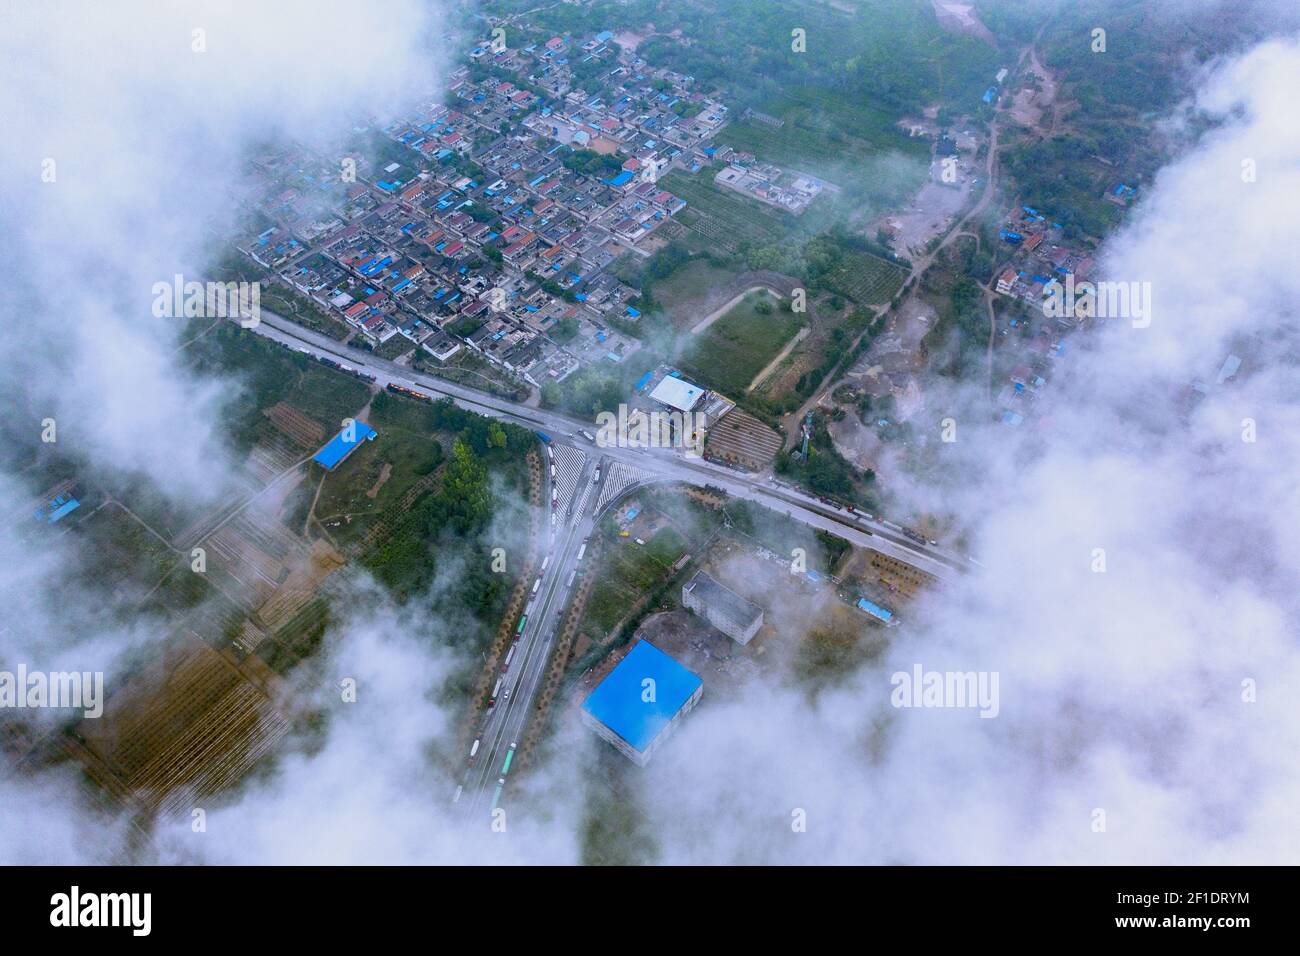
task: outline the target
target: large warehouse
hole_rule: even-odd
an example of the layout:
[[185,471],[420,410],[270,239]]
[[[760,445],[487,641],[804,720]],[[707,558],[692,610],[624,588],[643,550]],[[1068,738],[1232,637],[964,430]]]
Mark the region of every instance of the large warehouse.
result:
[[343,429],[312,458],[328,471],[332,471],[343,461],[364,441],[374,439],[377,434],[368,424],[357,420],[350,426]]
[[651,398],[676,410],[684,412],[690,412],[704,395],[705,391],[698,386],[691,383],[673,373],[665,376],[650,394]]
[[640,766],[645,766],[654,752],[666,739],[679,718],[690,711],[701,698],[703,686],[701,678],[645,640],[640,640],[582,704],[582,720],[595,732]]

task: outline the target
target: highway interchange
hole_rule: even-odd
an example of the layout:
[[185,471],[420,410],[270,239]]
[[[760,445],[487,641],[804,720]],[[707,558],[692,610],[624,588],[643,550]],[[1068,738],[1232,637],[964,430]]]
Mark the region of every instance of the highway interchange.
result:
[[598,447],[583,434],[595,432],[594,425],[553,411],[536,408],[426,375],[342,344],[265,310],[252,331],[316,358],[327,358],[374,377],[380,388],[391,384],[439,398],[446,397],[468,410],[518,424],[548,436],[545,502],[553,498],[556,449],[571,457],[567,444],[583,453],[577,485],[554,508],[544,536],[545,564],[526,608],[527,621],[501,676],[499,692],[480,727],[465,775],[452,800],[462,805],[467,817],[480,819],[499,805],[506,776],[530,715],[573,584],[580,551],[595,525],[599,498],[597,472],[613,461],[623,461],[642,473],[647,481],[665,480],[712,487],[785,514],[809,526],[841,537],[858,546],[874,549],[948,580],[965,568],[969,559],[933,545],[923,545],[906,537],[897,524],[852,513],[788,486],[776,484],[771,477],[755,476],[669,448]]

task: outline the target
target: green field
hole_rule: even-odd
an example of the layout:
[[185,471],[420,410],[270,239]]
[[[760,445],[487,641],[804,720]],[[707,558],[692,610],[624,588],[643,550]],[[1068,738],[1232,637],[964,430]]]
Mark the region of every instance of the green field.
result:
[[895,125],[897,117],[863,103],[849,104],[829,91],[808,89],[793,93],[765,106],[763,112],[784,121],[780,127],[755,119],[736,119],[717,134],[716,141],[742,151],[752,152],[761,160],[795,168],[809,167],[806,171],[836,180],[830,169],[843,171],[838,178],[853,174],[853,167],[865,164],[883,151],[895,151],[921,159],[927,156],[927,142],[904,135]]
[[862,305],[881,305],[887,303],[900,289],[908,274],[905,268],[867,253],[857,252],[847,252],[838,266],[820,280],[819,284]]
[[801,324],[797,316],[782,309],[780,303],[767,291],[758,291],[751,294],[697,336],[681,361],[683,368],[703,383],[735,400],[743,395],[756,375],[771,361],[797,332]]
[[[345,524],[330,528],[331,534],[341,542],[356,540],[381,515],[398,504],[417,481],[433,472],[443,460],[443,445],[415,414],[426,410],[418,405],[388,401],[371,415],[368,422],[379,432],[376,438],[366,442],[324,480],[315,509],[316,519],[327,522],[345,515],[349,517]],[[452,436],[443,436],[449,446]]]
[[612,537],[607,545],[600,578],[588,601],[584,624],[594,624],[602,633],[609,633],[643,596],[666,578],[674,564],[686,552],[687,544],[680,534],[670,526],[660,529],[645,545],[639,545],[631,538]]
[[80,524],[76,531],[83,539],[82,545],[84,582],[100,593],[133,600],[141,598],[161,581],[167,570],[178,563],[178,555],[119,504],[111,503]]
[[667,277],[656,281],[653,287],[654,300],[668,315],[678,328],[689,328],[702,317],[704,306],[713,290],[725,288],[737,277],[735,271],[719,267],[706,260],[698,259],[676,269]]
[[795,220],[784,213],[731,191],[721,189],[712,183],[713,172],[705,170],[692,177],[675,171],[659,181],[663,188],[687,201],[687,207],[675,218],[708,244],[734,253],[742,242],[767,243],[776,241],[795,229]]

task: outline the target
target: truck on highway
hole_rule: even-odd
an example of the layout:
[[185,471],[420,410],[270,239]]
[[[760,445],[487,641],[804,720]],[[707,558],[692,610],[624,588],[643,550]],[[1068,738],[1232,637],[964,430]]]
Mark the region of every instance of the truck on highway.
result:
[[432,397],[416,391],[412,389],[397,385],[390,382],[386,387],[387,390],[395,394],[402,395],[424,403],[433,403]]
[[579,552],[578,550],[576,561],[581,562],[585,554],[587,546],[585,541],[580,547]]
[[479,749],[480,743],[480,739],[475,739],[472,745],[469,756],[474,757]]
[[540,440],[549,445],[552,441],[552,439],[549,435],[544,432],[538,430],[534,433]]
[[503,666],[503,671],[507,670],[510,665],[517,646],[516,644],[512,644],[507,653]]
[[539,589],[542,578],[538,577],[533,585],[531,593],[534,595],[536,595]]

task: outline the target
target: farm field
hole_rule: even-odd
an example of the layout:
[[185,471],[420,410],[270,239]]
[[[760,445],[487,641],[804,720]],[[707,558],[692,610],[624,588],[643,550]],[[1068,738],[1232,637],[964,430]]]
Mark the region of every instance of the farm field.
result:
[[[812,174],[847,189],[853,195],[869,198],[882,208],[897,203],[921,184],[928,155],[928,142],[903,134],[895,125],[897,116],[856,102],[849,102],[829,91],[811,88],[790,92],[764,105],[762,113],[784,122],[780,126],[752,117],[746,119],[739,115],[716,135],[716,141],[791,170]],[[846,207],[843,203],[820,203],[820,214],[833,213]]]
[[178,563],[178,555],[152,533],[120,504],[111,502],[78,526],[77,533],[84,536],[85,583],[103,594],[111,594],[130,600],[142,597],[161,581],[168,569]]
[[[791,140],[805,139],[811,144],[820,145],[819,141],[829,141],[842,158],[845,145],[851,145],[868,153],[886,150],[898,151],[924,159],[928,157],[928,145],[923,141],[907,135],[897,126],[898,116],[892,112],[873,107],[859,99],[850,99],[828,89],[809,86],[788,89],[782,96],[764,105],[763,112],[785,120],[785,125],[775,132],[784,132],[794,128],[795,134],[786,134]],[[836,158],[833,151],[827,158]]]
[[776,241],[794,228],[795,220],[783,213],[756,201],[719,188],[711,182],[711,171],[704,170],[692,177],[675,171],[659,181],[663,188],[687,201],[688,206],[674,218],[711,246],[734,254],[742,242],[763,243]]
[[822,278],[818,284],[842,295],[862,305],[884,305],[898,292],[907,276],[907,270],[903,267],[867,253],[852,252],[846,254],[844,260],[833,270]]
[[773,359],[800,328],[800,317],[781,309],[781,303],[767,291],[753,292],[697,336],[682,359],[683,368],[703,383],[735,399],[743,395],[756,375]]

